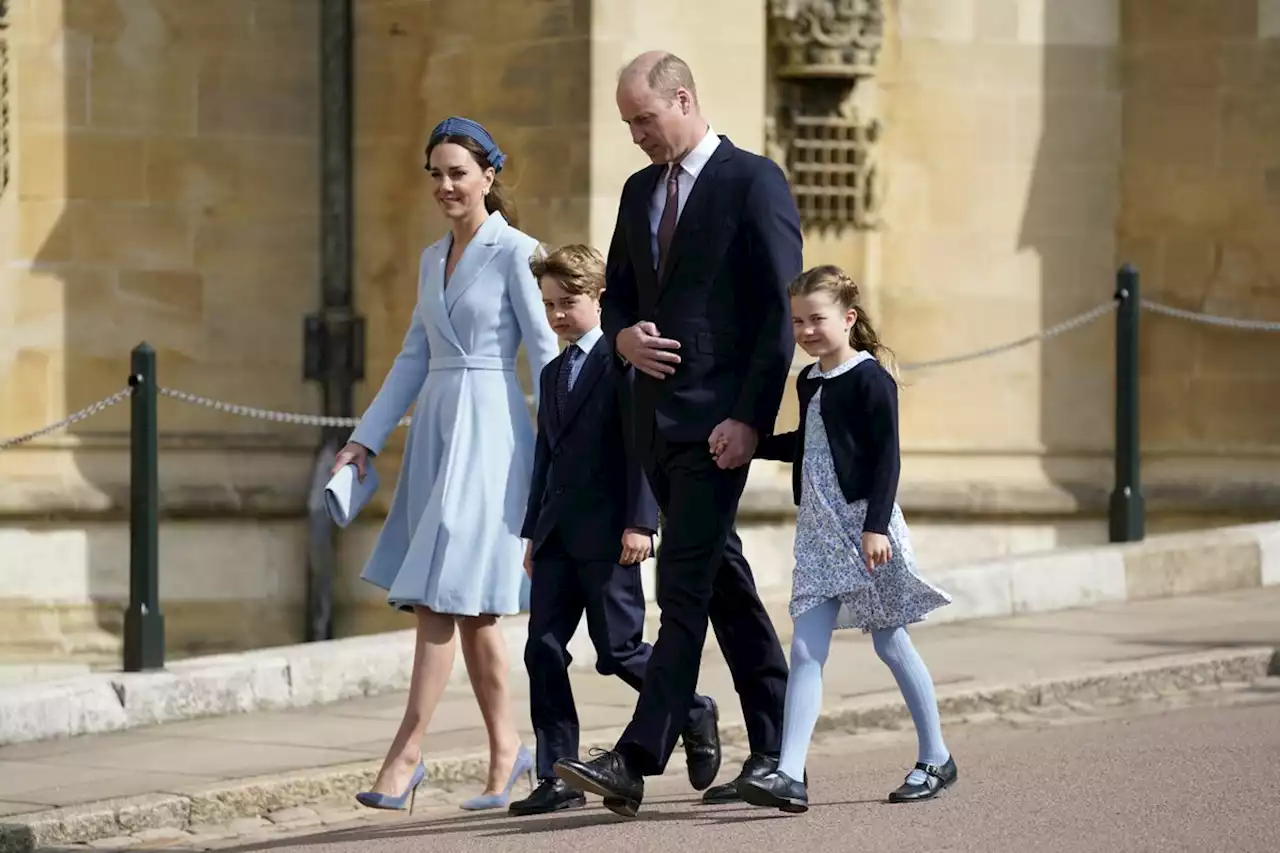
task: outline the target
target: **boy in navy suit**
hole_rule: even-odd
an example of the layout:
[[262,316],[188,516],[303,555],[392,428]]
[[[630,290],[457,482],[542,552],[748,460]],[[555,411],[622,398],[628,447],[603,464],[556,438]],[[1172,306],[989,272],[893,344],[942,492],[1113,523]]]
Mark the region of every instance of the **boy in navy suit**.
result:
[[[567,347],[542,371],[535,462],[522,536],[528,540],[524,565],[532,581],[528,638],[524,658],[531,685],[531,717],[537,740],[538,788],[526,799],[512,803],[508,810],[515,815],[540,814],[585,805],[585,797],[557,778],[553,765],[559,758],[578,756],[579,725],[568,673],[571,658],[566,648],[585,614],[600,674],[615,675],[638,691],[642,685],[652,646],[642,640],[645,608],[639,564],[650,556],[659,510],[632,445],[627,408],[630,404],[631,374],[619,369],[600,327],[600,300],[605,278],[603,257],[590,246],[568,245],[531,261],[531,270],[539,282],[549,323]],[[716,706],[710,698],[694,695],[683,733],[690,781],[700,791],[712,783],[721,765]]]

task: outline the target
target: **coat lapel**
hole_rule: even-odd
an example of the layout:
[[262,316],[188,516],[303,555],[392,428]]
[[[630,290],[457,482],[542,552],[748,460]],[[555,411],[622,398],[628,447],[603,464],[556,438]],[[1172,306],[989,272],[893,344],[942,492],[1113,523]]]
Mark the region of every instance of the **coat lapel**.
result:
[[696,236],[706,225],[707,210],[714,195],[713,183],[720,166],[731,157],[734,147],[727,137],[721,137],[721,142],[702,169],[692,189],[680,214],[672,240],[669,257],[659,280],[659,290],[666,286],[684,251],[698,244]]
[[[603,375],[608,367],[610,355],[602,337],[586,356],[568,397],[565,410],[559,417],[558,433],[562,434],[578,413],[593,387]],[[563,353],[560,358],[566,357]]]
[[639,252],[632,252],[635,257],[643,259],[643,263],[636,264],[639,284],[655,290],[658,285],[658,280],[650,219],[650,209],[654,193],[663,174],[665,166],[657,164],[649,166],[643,180],[639,182],[643,189],[638,198],[632,201],[628,214],[630,222],[629,226],[634,242],[643,248]]
[[555,446],[559,441],[563,431],[561,415],[555,396],[555,386],[561,363],[566,356],[564,351],[554,358],[543,372],[541,382],[540,408],[545,410],[547,414],[547,422],[549,431],[548,442],[551,446]]
[[[455,268],[453,275],[445,284],[444,291],[446,309],[450,312],[469,288],[474,284],[482,272],[500,251],[499,239],[506,226],[506,220],[501,214],[496,212],[490,214],[465,249]],[[446,242],[451,248],[452,242],[451,237]]]
[[433,323],[439,330],[445,339],[461,351],[462,347],[449,318],[444,292],[444,271],[451,238],[446,236],[428,249],[424,254],[420,274],[424,280],[423,289],[423,304],[426,315],[425,319]]

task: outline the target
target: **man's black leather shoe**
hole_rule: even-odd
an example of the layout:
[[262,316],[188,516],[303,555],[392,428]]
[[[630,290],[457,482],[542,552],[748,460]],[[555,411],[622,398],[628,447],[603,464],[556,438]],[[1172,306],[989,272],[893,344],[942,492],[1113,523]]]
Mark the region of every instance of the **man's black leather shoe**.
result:
[[698,710],[691,714],[691,720],[682,734],[682,739],[686,756],[688,777],[693,789],[700,791],[707,789],[714,781],[720,770],[721,764],[721,748],[718,730],[718,707],[713,699],[707,696],[708,708]]
[[511,803],[508,809],[509,813],[516,816],[526,816],[544,814],[572,808],[579,808],[586,805],[586,797],[580,792],[572,789],[560,778],[542,780],[538,786],[529,797]]
[[597,757],[587,762],[567,758],[556,761],[554,767],[557,774],[570,788],[580,791],[593,793],[603,797],[605,807],[617,814],[627,817],[635,817],[643,798],[644,781],[642,776],[631,769],[623,756],[616,751],[593,750]]

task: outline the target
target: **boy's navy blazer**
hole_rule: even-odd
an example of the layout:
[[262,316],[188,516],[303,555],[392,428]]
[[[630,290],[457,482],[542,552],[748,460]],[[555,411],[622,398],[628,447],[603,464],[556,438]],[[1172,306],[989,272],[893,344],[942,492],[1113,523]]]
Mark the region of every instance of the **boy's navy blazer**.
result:
[[534,555],[553,532],[557,534],[571,558],[587,561],[616,562],[621,554],[621,537],[627,527],[657,532],[659,509],[634,448],[630,411],[633,371],[620,371],[612,364],[611,347],[602,336],[586,355],[562,413],[556,403],[556,382],[565,351],[554,359],[541,371],[537,440],[527,510],[521,536],[532,541]]

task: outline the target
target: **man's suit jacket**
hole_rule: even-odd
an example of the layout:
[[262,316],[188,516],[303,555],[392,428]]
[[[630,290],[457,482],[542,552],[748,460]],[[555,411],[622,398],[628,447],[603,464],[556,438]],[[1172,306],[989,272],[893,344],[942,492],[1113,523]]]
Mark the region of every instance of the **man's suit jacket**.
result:
[[644,319],[655,323],[661,336],[679,341],[681,362],[673,374],[660,381],[637,372],[635,379],[636,438],[644,447],[655,426],[670,441],[705,441],[719,423],[729,417],[754,427],[762,438],[772,433],[795,349],[786,287],[802,268],[802,235],[797,209],[782,171],[771,160],[735,147],[726,136],[722,140],[696,180],[680,216],[662,276],[654,268],[649,215],[651,197],[668,167],[654,164],[630,176],[624,187],[608,257],[602,319],[606,342],[612,347],[619,331]]
[[521,535],[532,542],[534,556],[553,532],[558,536],[571,557],[578,560],[616,562],[620,556],[622,533],[629,527],[654,532],[658,529],[658,507],[634,449],[630,432],[631,372],[614,369],[611,348],[601,337],[585,358],[562,413],[556,403],[556,383],[564,352],[546,366],[540,375],[541,401],[538,411],[538,435],[527,511]]

